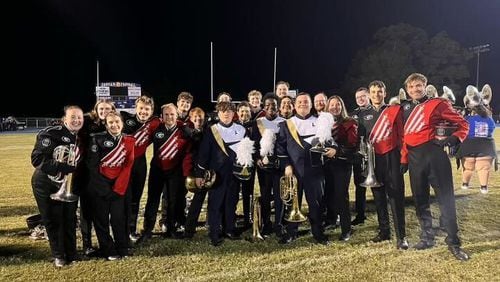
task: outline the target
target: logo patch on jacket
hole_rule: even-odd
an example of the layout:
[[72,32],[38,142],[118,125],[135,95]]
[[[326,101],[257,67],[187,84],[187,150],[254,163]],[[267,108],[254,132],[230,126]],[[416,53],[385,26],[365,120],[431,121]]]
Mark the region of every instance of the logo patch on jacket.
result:
[[63,136],[61,137],[62,141],[63,141],[67,143],[71,142],[70,138],[66,137],[67,136]]
[[155,135],[156,138],[159,139],[163,139],[165,135],[163,132],[157,132]]
[[41,143],[42,145],[42,146],[46,147],[50,146],[51,142],[52,141],[48,138],[44,138],[46,139],[43,139]]
[[129,118],[126,122],[127,125],[130,126],[135,126],[136,124],[136,122],[134,120],[130,119]]
[[362,118],[367,121],[369,120],[372,120],[373,119],[373,115],[367,115]]
[[108,140],[104,142],[104,146],[108,148],[110,148],[114,146],[114,142]]

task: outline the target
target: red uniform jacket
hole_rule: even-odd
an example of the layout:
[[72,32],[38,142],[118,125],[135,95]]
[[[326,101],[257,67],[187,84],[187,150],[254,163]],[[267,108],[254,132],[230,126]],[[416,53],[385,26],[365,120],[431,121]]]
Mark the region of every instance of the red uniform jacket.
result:
[[448,121],[457,125],[457,129],[453,134],[461,141],[463,141],[467,135],[469,126],[466,120],[458,113],[454,110],[450,102],[447,100],[439,98],[432,98],[416,106],[410,114],[404,126],[404,134],[403,145],[401,151],[401,163],[408,164],[408,157],[407,146],[415,147],[435,139],[436,126],[444,121]]
[[179,165],[182,165],[183,173],[184,176],[188,176],[193,168],[191,150],[192,143],[186,131],[182,122],[178,121],[176,126],[173,128],[168,130],[164,125],[160,125],[155,132],[153,137],[154,155],[152,161],[152,165],[156,165],[164,171],[168,171]]

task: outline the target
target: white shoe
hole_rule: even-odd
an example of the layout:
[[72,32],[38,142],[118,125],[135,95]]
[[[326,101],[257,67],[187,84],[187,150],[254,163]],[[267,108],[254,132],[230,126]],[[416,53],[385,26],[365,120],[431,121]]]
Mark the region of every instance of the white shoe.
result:
[[119,255],[115,255],[111,256],[108,256],[107,259],[109,261],[113,261],[117,260],[121,258]]
[[488,192],[488,188],[486,187],[482,187],[481,186],[480,191],[482,194],[487,194]]
[[470,187],[466,184],[462,184],[461,189],[466,190],[470,189],[468,188]]

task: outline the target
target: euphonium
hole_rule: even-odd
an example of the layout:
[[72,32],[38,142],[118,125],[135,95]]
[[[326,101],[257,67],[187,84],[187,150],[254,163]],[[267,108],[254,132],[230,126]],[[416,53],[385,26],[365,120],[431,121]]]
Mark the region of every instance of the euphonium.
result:
[[375,154],[373,145],[369,142],[367,143],[366,144],[366,154],[367,158],[366,173],[366,177],[365,181],[359,184],[360,186],[365,187],[369,187],[374,188],[382,186],[383,184],[377,181],[374,169],[375,169]]
[[[65,202],[74,202],[78,200],[78,196],[72,193],[72,173],[62,175],[62,173],[59,173],[55,176],[50,176],[49,174],[49,179],[58,184],[60,184],[60,188],[57,192],[50,195],[51,199],[53,200]],[[70,144],[69,146],[61,145],[55,148],[53,152],[53,157],[56,162],[65,163],[71,166],[76,166],[76,157],[77,157],[75,144]]]
[[360,136],[360,140],[359,149],[358,153],[362,156],[361,167],[362,174],[365,178],[366,176],[367,160],[367,156],[368,156],[366,143],[364,140],[364,136]]
[[292,206],[289,215],[285,219],[286,221],[291,222],[302,222],[306,220],[306,217],[301,213],[300,208],[298,202],[298,182],[296,177],[292,175],[291,177],[283,176],[280,179],[280,196],[285,206]]

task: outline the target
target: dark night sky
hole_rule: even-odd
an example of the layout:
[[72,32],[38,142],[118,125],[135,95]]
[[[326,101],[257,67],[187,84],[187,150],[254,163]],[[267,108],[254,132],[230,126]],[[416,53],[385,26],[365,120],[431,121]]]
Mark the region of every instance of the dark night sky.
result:
[[[481,55],[480,86],[489,82],[495,94],[500,90],[500,78],[496,69],[500,64],[500,2],[487,0],[361,1],[226,1],[159,1],[155,4],[151,1],[96,1],[48,0],[24,2],[10,11],[7,37],[13,39],[4,57],[9,94],[0,105],[0,115],[35,116],[60,116],[64,104],[76,103],[88,110],[95,100],[93,94],[96,77],[96,58],[101,62],[101,81],[126,81],[139,83],[160,102],[174,101],[178,91],[187,90],[195,96],[195,104],[206,103],[210,98],[210,41],[214,41],[215,80],[214,92],[227,91],[238,99],[244,98],[250,89],[258,89],[265,93],[272,90],[274,46],[278,48],[278,62],[277,79],[289,81],[294,88],[313,93],[319,90],[339,89],[352,59],[358,50],[372,44],[373,33],[382,27],[403,22],[422,28],[431,36],[443,30],[465,47],[489,43],[492,51]],[[470,84],[475,84],[476,61],[472,59],[470,67],[471,76]],[[494,96],[495,110],[500,109],[500,98]],[[40,107],[47,100],[52,107]]]

